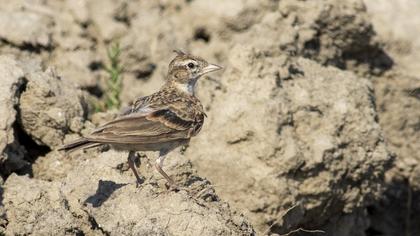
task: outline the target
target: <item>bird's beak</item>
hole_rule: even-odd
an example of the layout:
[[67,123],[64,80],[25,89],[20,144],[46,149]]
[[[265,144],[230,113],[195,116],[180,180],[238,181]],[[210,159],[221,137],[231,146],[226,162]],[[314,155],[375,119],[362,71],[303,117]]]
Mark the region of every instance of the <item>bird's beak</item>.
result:
[[216,71],[223,69],[221,68],[223,67],[213,64],[209,64],[204,68],[203,69],[201,74],[203,75],[214,71]]

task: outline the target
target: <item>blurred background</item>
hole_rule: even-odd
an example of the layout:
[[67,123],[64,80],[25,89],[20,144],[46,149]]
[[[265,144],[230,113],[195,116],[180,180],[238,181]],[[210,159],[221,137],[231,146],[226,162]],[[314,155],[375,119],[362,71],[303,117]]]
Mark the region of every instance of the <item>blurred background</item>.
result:
[[[311,235],[349,236],[354,235],[420,235],[419,215],[420,211],[420,1],[412,0],[299,0],[174,0],[147,1],[143,0],[0,0],[0,166],[1,180],[0,233],[6,235]],[[224,70],[199,80],[197,97],[202,101],[208,117],[200,134],[180,151],[170,155],[166,169],[182,185],[195,191],[197,198],[191,198],[186,192],[162,193],[162,181],[147,164],[148,158],[142,153],[137,160],[145,181],[144,187],[136,190],[125,162],[126,154],[101,149],[65,155],[55,150],[61,145],[91,131],[94,127],[115,117],[119,110],[130,105],[135,98],[153,93],[163,84],[174,49],[181,49],[223,66]]]

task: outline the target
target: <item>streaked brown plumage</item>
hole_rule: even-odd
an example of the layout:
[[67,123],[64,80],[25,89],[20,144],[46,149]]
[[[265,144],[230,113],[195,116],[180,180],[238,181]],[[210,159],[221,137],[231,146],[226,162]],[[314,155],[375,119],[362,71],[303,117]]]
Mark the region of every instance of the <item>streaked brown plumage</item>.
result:
[[135,151],[159,151],[159,157],[155,165],[156,169],[165,177],[171,186],[175,185],[171,178],[162,170],[162,167],[165,156],[168,152],[181,145],[188,143],[191,137],[199,133],[203,124],[205,115],[201,102],[195,96],[194,91],[197,80],[204,74],[221,69],[221,67],[216,65],[210,64],[203,59],[180,51],[176,51],[177,55],[170,63],[166,82],[159,91],[148,96],[139,98],[133,103],[132,107],[115,119],[99,127],[89,135],[64,146],[59,150],[71,151],[99,146],[103,144],[108,144],[115,149],[129,151],[128,162],[135,175],[137,180],[137,184],[141,183],[134,164]]

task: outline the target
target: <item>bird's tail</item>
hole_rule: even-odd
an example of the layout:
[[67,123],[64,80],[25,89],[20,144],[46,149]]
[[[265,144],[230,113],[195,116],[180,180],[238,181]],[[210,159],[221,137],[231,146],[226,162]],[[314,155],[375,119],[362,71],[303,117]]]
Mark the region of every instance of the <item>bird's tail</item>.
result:
[[102,145],[101,143],[94,142],[89,140],[89,139],[84,138],[80,138],[70,143],[64,145],[58,149],[60,151],[71,152],[75,151],[79,149],[86,149],[96,147]]

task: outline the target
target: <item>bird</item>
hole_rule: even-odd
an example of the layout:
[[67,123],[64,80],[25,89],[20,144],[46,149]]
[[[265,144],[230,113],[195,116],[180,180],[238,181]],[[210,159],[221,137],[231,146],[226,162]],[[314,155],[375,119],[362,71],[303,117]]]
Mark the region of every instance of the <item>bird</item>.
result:
[[167,154],[178,147],[188,144],[191,138],[199,133],[203,125],[206,115],[203,106],[195,93],[196,85],[199,78],[208,73],[223,69],[218,65],[209,63],[202,58],[180,50],[174,50],[176,55],[169,65],[165,83],[158,91],[149,95],[135,99],[131,106],[113,120],[98,127],[88,135],[64,145],[59,149],[67,153],[81,149],[93,148],[103,145],[110,145],[113,149],[121,151],[128,151],[127,162],[136,179],[136,187],[140,186],[142,182],[136,169],[135,160],[137,151],[154,151],[159,152],[159,156],[154,164],[155,168],[167,181],[170,187],[177,188],[175,183],[162,168]]

